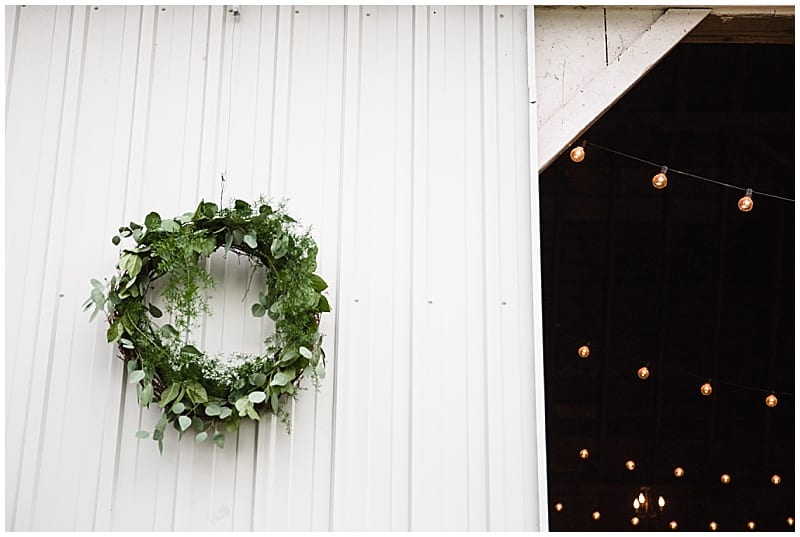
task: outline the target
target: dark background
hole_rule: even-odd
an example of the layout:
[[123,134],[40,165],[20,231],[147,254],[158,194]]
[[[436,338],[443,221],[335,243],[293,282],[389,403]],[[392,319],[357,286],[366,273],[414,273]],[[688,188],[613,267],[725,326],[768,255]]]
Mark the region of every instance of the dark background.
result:
[[[655,190],[650,181],[658,169],[588,146],[583,163],[572,163],[566,151],[540,176],[550,530],[668,530],[669,520],[677,520],[680,530],[707,531],[710,520],[718,522],[720,531],[746,531],[751,519],[760,531],[791,530],[785,519],[794,514],[794,375],[794,203],[754,195],[754,209],[748,214],[736,209],[741,192],[671,173],[667,189]],[[794,199],[794,45],[714,44],[680,44],[581,138],[673,168]],[[636,490],[647,483],[668,500],[664,516],[633,527],[630,522]],[[763,403],[769,389],[778,391],[779,405],[770,409]],[[577,348],[589,341],[592,353],[587,360],[578,359]],[[713,395],[703,398],[698,388],[712,378]],[[639,381],[635,371],[647,362],[651,378]],[[683,479],[672,476],[676,464],[687,470]],[[719,483],[722,472],[733,476],[730,486]],[[783,478],[779,487],[769,483],[774,472]],[[624,467],[629,458],[639,465],[632,473]],[[587,461],[578,457],[581,448],[591,450]],[[590,517],[595,509],[603,514],[598,522]],[[552,508],[557,501],[565,506],[560,513]]]

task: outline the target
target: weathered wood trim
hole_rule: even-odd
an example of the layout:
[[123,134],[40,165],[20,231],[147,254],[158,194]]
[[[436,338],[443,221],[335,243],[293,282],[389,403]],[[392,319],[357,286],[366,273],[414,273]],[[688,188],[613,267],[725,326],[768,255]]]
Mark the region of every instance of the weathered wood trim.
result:
[[538,162],[540,171],[547,167],[567,146],[589,127],[661,59],[670,50],[710,13],[710,8],[691,9],[669,9],[659,18],[613,62],[603,69],[576,95],[568,101],[538,129]]

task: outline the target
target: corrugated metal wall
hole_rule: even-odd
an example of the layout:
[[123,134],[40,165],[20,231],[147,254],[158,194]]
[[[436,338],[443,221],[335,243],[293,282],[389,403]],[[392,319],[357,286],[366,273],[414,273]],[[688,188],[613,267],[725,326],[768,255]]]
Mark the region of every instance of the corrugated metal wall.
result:
[[[539,529],[534,390],[531,229],[526,17],[525,7],[308,7],[244,6],[237,20],[222,7],[7,6],[6,12],[6,528],[16,530]],[[328,282],[333,313],[323,318],[329,372],[320,391],[305,390],[294,405],[291,436],[273,418],[243,427],[222,450],[168,433],[163,457],[151,441],[136,441],[134,432],[154,425],[159,412],[140,408],[99,322],[90,323],[81,309],[92,277],[110,276],[118,254],[110,239],[117,227],[154,210],[168,217],[193,209],[201,198],[219,200],[221,171],[228,171],[224,198],[287,197],[291,213],[310,225],[320,246],[319,271]],[[257,348],[266,330],[241,301],[247,278],[234,259],[214,259],[211,272],[221,280],[204,332],[206,348]]]

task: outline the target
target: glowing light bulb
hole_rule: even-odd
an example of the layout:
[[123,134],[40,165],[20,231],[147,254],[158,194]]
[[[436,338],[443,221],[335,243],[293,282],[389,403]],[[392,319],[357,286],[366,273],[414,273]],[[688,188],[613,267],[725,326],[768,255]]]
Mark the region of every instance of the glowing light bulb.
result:
[[640,492],[638,498],[640,505],[644,505],[646,503],[646,499],[643,493]]
[[579,457],[582,459],[586,459],[589,457],[589,453],[588,449],[584,449],[581,449],[579,453]]
[[669,524],[670,529],[675,530],[678,528],[678,524],[677,522],[673,520],[674,521],[670,521]]
[[658,503],[659,509],[663,509],[664,508],[666,504],[665,500],[663,496],[659,496],[658,499]]
[[650,373],[648,367],[644,366],[637,371],[637,373],[638,377],[643,380],[647,379],[649,377]]
[[717,531],[718,527],[718,525],[715,521],[711,521],[709,524],[709,529],[710,527],[711,531]]
[[633,505],[634,509],[638,510],[640,506],[639,500],[638,499],[634,499],[633,501]]
[[765,402],[767,406],[771,408],[775,407],[778,403],[778,398],[773,394],[771,394],[766,397]]
[[625,464],[626,468],[630,471],[634,470],[636,466],[635,462],[632,460],[628,460]]
[[772,484],[777,485],[779,485],[781,482],[781,478],[778,474],[774,474],[773,476],[772,474],[771,480]]
[[578,355],[579,357],[584,359],[589,357],[590,353],[590,348],[586,345],[584,345],[578,348]]
[[756,525],[754,521],[749,521],[747,524],[747,528],[752,531],[753,530],[755,529]]
[[667,175],[666,177],[667,168],[666,166],[662,166],[659,173],[655,175],[652,179],[652,184],[654,188],[658,189],[662,189],[666,187],[668,182]]
[[710,383],[707,382],[701,386],[700,391],[703,396],[708,396],[712,393],[713,389]]
[[744,212],[748,212],[752,210],[754,203],[751,197],[753,193],[752,189],[748,188],[746,190],[745,196],[739,199],[738,203],[738,207],[740,211]]
[[592,514],[592,518],[595,520],[599,520],[601,517],[601,513],[598,511],[594,511]]
[[585,152],[586,140],[583,140],[580,145],[574,148],[570,152],[570,157],[572,161],[578,163],[584,160],[585,156]]
[[786,521],[789,526],[793,526],[794,524],[794,518],[790,516],[790,517],[787,518]]
[[631,523],[633,526],[637,526],[640,522],[640,519],[637,517],[635,516],[631,518]]
[[726,485],[731,483],[731,479],[730,475],[726,474],[722,474],[720,479],[723,485],[724,484]]
[[555,511],[559,512],[562,511],[564,506],[563,505],[561,502],[559,502],[554,505],[554,506]]
[[675,477],[679,478],[684,476],[685,471],[684,470],[682,467],[679,466],[674,469],[674,473]]

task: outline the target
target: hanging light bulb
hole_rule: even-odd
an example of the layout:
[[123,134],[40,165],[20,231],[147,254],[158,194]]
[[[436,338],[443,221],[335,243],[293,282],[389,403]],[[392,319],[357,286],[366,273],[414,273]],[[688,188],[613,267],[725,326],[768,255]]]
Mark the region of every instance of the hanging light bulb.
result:
[[752,531],[753,530],[755,530],[756,525],[754,521],[748,521],[747,524],[747,528]]
[[561,502],[559,502],[554,505],[554,507],[555,511],[560,512],[562,511],[564,506],[563,505]]
[[637,498],[636,497],[633,501],[633,506],[635,510],[637,510],[639,509],[641,504]]
[[684,470],[682,467],[679,466],[674,469],[674,473],[675,477],[679,478],[684,476],[685,471]]
[[589,357],[590,353],[590,349],[588,345],[584,345],[578,348],[578,355],[579,357],[584,359]]
[[722,484],[728,485],[731,481],[731,476],[728,474],[722,474],[720,478]]
[[574,148],[570,152],[570,157],[572,161],[578,163],[584,160],[585,156],[585,147],[587,143],[586,140],[583,140],[580,145]]
[[779,485],[781,482],[781,478],[778,474],[774,474],[773,476],[772,474],[771,480],[772,484],[777,485]]
[[645,494],[642,492],[640,492],[638,496],[638,500],[640,504],[641,505],[645,505],[647,500]]
[[776,407],[778,403],[778,399],[774,394],[770,394],[766,397],[765,401],[766,405],[771,408]]
[[667,178],[666,173],[668,169],[666,166],[662,166],[659,173],[652,177],[652,184],[654,188],[658,189],[662,189],[666,187],[668,182]]
[[642,366],[637,372],[637,374],[640,379],[644,380],[648,378],[650,374],[649,370],[647,366]]
[[584,448],[579,451],[579,457],[582,459],[587,459],[589,456],[589,450]]
[[670,520],[669,525],[670,529],[675,530],[678,528],[678,524],[677,521],[673,521],[675,520],[671,521]]
[[718,527],[718,526],[717,522],[713,521],[712,520],[709,524],[709,529],[710,527],[711,531],[717,531]]
[[636,465],[634,461],[633,460],[628,460],[625,464],[625,466],[629,471],[633,471],[635,469]]
[[745,196],[739,199],[738,203],[738,207],[740,211],[744,212],[748,212],[752,210],[754,203],[752,199],[753,190],[751,188],[747,188],[746,191]]
[[631,518],[631,523],[633,526],[637,526],[640,522],[640,519],[637,517],[635,516]]
[[601,517],[601,513],[598,511],[594,511],[592,514],[592,518],[595,520],[599,520]]
[[705,383],[701,386],[700,391],[703,396],[709,396],[712,392],[713,391],[712,386],[708,381],[707,383]]
[[794,524],[794,518],[790,516],[786,519],[786,523],[790,526],[793,526]]
[[663,496],[659,496],[658,499],[658,504],[659,510],[663,510],[666,504],[666,502]]

